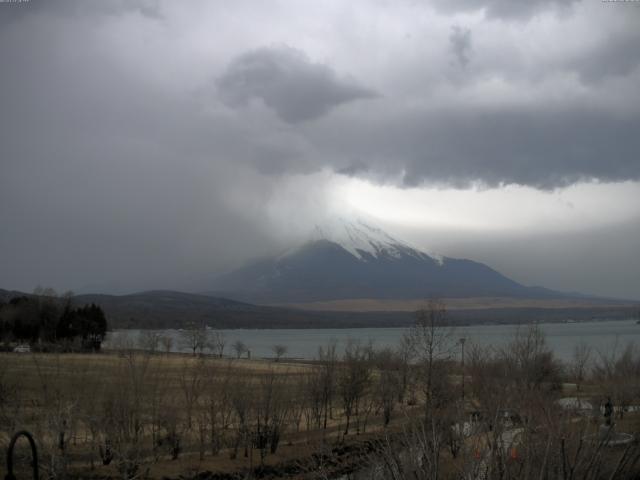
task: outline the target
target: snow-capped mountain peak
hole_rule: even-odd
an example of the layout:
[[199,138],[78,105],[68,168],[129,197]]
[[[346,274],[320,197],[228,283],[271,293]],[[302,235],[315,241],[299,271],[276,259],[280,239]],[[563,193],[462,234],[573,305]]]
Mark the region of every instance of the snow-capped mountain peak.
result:
[[232,292],[236,298],[259,303],[294,302],[312,302],[345,299],[413,299],[430,297],[521,296],[554,295],[548,290],[525,287],[483,264],[469,260],[430,255],[405,243],[364,221],[336,219],[317,226],[301,245],[278,256],[263,259],[217,278],[214,290],[220,292]]
[[440,264],[444,261],[442,256],[423,252],[391,236],[381,229],[359,219],[351,221],[341,218],[315,226],[312,236],[312,241],[325,240],[335,243],[339,245],[358,259],[364,261],[374,258],[379,258],[383,257],[400,259],[404,256],[410,256],[422,259],[429,258]]

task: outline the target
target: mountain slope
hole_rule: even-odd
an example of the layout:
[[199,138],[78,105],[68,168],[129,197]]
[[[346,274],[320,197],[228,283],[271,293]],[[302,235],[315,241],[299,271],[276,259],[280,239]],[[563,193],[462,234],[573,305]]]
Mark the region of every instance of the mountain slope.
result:
[[554,297],[562,294],[541,288],[523,286],[485,265],[471,260],[449,258],[423,252],[395,239],[381,230],[360,222],[342,222],[326,227],[317,227],[310,241],[277,257],[261,260],[218,278],[210,290],[223,293],[227,296],[257,303],[302,302],[359,298],[402,299],[433,297],[474,297],[491,296],[522,297]]
[[184,327],[190,323],[204,323],[221,327],[239,327],[254,326],[264,321],[267,326],[271,324],[281,309],[252,305],[223,298],[172,291],[156,290],[125,295],[86,294],[75,296],[72,301],[77,304],[96,303],[104,309],[112,328],[167,328]]

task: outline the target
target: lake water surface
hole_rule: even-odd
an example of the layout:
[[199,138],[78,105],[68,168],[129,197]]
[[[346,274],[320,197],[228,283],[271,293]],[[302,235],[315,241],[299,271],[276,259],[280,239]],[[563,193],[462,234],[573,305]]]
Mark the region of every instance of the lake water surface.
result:
[[[306,359],[312,359],[317,355],[318,347],[335,340],[340,352],[350,338],[365,342],[372,341],[375,347],[396,347],[407,329],[403,328],[356,328],[350,329],[234,329],[222,330],[227,343],[225,354],[232,355],[231,344],[240,339],[250,350],[253,358],[273,357],[272,346],[278,344],[287,346],[287,357]],[[553,323],[541,324],[549,345],[561,360],[570,360],[575,346],[582,342],[588,344],[597,352],[610,353],[613,349],[622,350],[629,342],[640,343],[640,327],[635,320],[615,320],[572,323]],[[463,337],[467,339],[466,348],[473,344],[498,347],[506,345],[514,336],[518,329],[527,327],[513,325],[479,325],[473,326],[456,327],[451,337],[454,341]],[[125,342],[135,345],[141,332],[137,330],[120,330],[109,333],[104,348],[112,347]],[[181,332],[177,330],[164,330],[157,333],[173,337],[173,351],[189,351],[181,345]]]

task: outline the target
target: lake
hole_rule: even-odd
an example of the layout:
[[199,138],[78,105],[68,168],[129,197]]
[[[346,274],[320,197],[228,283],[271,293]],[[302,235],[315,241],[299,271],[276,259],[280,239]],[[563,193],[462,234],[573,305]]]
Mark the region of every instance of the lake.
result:
[[[227,344],[225,355],[232,355],[231,344],[238,340],[244,342],[251,351],[252,358],[273,357],[272,346],[278,344],[285,345],[288,349],[286,357],[305,359],[312,359],[316,356],[319,346],[326,345],[332,340],[336,341],[340,353],[350,338],[365,343],[371,341],[377,347],[395,347],[408,329],[402,328],[357,328],[355,329],[234,329],[220,330],[224,334]],[[610,352],[614,349],[621,350],[630,342],[640,342],[640,327],[635,320],[624,320],[582,322],[574,323],[551,323],[541,324],[541,328],[545,332],[548,344],[554,351],[559,359],[570,361],[575,345],[583,342],[589,345],[597,352]],[[518,329],[527,327],[515,325],[477,325],[456,327],[453,333],[453,340],[465,337],[467,349],[473,344],[500,347],[511,341]],[[104,347],[108,348],[125,343],[135,346],[141,330],[117,330],[108,334]],[[181,332],[177,330],[164,330],[157,333],[173,338],[173,351],[189,351],[181,346],[180,338]]]

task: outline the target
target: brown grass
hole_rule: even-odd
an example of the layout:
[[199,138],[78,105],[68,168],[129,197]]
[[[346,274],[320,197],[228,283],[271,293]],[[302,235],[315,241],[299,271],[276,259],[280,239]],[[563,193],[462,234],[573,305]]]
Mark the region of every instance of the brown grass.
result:
[[[15,410],[18,421],[12,430],[26,429],[35,433],[38,442],[47,444],[43,450],[55,451],[56,445],[55,429],[49,426],[55,413],[55,402],[62,397],[85,403],[94,403],[97,409],[102,399],[94,393],[131,388],[123,374],[127,356],[118,353],[100,354],[27,354],[1,353],[0,358],[0,383],[16,393],[12,405],[5,405],[6,411]],[[270,372],[284,376],[290,382],[317,366],[283,361],[220,359],[209,357],[203,360],[189,355],[175,354],[148,355],[135,353],[138,358],[148,359],[147,377],[143,379],[143,387],[151,389],[160,382],[164,389],[163,396],[171,401],[170,407],[180,415],[184,413],[184,400],[180,385],[180,379],[186,369],[195,368],[198,362],[204,361],[207,369],[230,373],[233,378],[244,377],[258,386],[262,377]],[[235,460],[230,458],[230,449],[223,449],[215,457],[208,453],[200,460],[195,431],[184,439],[183,451],[177,460],[172,460],[165,451],[159,459],[148,462],[149,478],[172,478],[204,471],[227,473],[239,472],[260,465],[260,458],[256,449],[247,458],[241,452]],[[372,415],[365,435],[352,435],[342,439],[343,419],[337,410],[334,419],[329,421],[327,430],[316,429],[307,430],[303,425],[298,433],[292,426],[286,429],[277,453],[265,457],[265,465],[289,463],[308,464],[324,443],[359,441],[383,429],[379,416]],[[77,425],[69,446],[70,471],[82,476],[88,473],[90,452],[86,439],[90,432],[85,425]],[[118,476],[115,465],[102,466],[98,460],[91,475]],[[7,425],[0,425],[0,452],[4,452],[11,434]],[[398,426],[407,420],[399,415],[394,425]],[[81,410],[91,410],[91,406],[85,406]],[[42,462],[47,455],[41,455]]]
[[[449,310],[470,310],[504,308],[583,308],[625,306],[633,303],[614,301],[597,301],[586,299],[536,299],[500,297],[473,297],[469,298],[446,298],[442,299]],[[274,304],[273,306],[287,307],[315,311],[379,312],[412,312],[425,307],[426,299],[391,300],[363,298],[365,299],[352,299],[299,303],[290,303]]]

